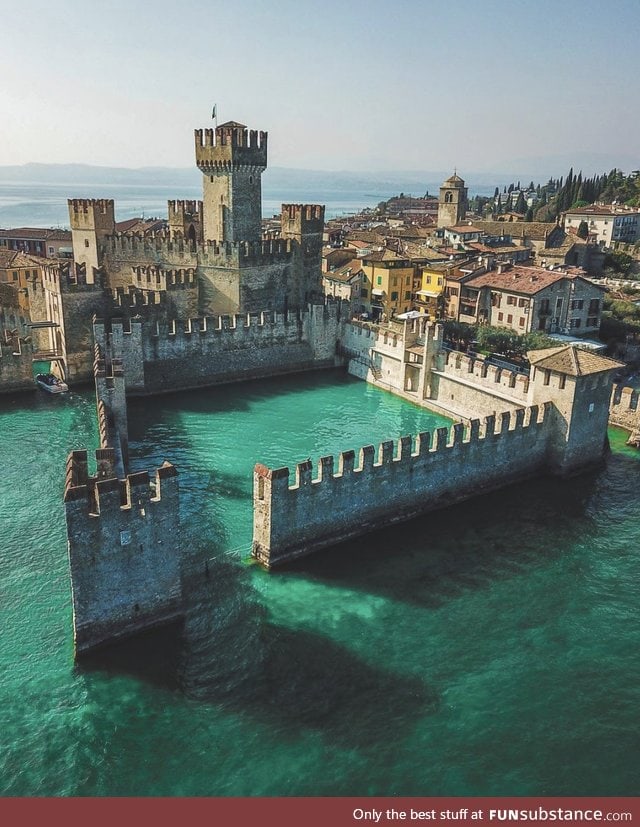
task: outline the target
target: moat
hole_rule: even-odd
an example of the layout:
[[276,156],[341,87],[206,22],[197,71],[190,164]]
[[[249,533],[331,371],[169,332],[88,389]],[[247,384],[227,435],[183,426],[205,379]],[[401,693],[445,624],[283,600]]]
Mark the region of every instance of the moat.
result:
[[55,400],[38,393],[0,400],[4,467],[1,584],[4,629],[0,644],[3,749],[0,758],[0,793],[7,795],[637,795],[639,741],[634,733],[640,694],[638,644],[640,460],[618,432],[611,431],[614,450],[604,471],[567,480],[545,479],[522,484],[354,541],[271,574],[250,563],[252,465],[257,460],[275,467],[447,424],[441,418],[339,372],[332,371],[128,402],[132,469],[154,468],[167,458],[180,469],[181,516],[189,555],[185,628],[165,629],[101,652],[74,667],[66,541],[60,488],[67,451],[97,444],[94,393],[89,389]]

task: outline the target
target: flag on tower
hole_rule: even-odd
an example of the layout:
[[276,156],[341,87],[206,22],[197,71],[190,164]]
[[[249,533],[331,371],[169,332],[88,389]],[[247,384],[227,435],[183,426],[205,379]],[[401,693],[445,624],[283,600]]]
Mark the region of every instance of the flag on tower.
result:
[[216,105],[214,104],[213,106],[211,118],[214,119],[216,118]]

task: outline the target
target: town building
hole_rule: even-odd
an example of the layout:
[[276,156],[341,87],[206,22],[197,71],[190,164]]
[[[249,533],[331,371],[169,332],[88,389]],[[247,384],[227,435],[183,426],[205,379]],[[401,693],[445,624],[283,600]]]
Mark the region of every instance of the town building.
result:
[[595,335],[599,330],[606,288],[585,278],[581,271],[569,269],[548,269],[536,266],[522,267],[498,266],[497,269],[472,277],[464,283],[458,320],[472,324],[486,324],[510,329],[521,334],[534,332],[559,333],[577,336]]
[[385,317],[389,319],[397,314],[411,310],[413,301],[413,291],[414,265],[410,259],[404,258],[387,249],[361,256],[363,275],[361,293],[362,304],[374,319]]
[[567,231],[577,232],[582,222],[586,222],[588,228],[589,238],[604,247],[611,247],[614,242],[633,244],[640,239],[640,209],[613,204],[607,205],[592,204],[588,206],[569,210],[564,213],[564,226]]
[[0,248],[16,251],[47,258],[71,258],[73,253],[71,231],[62,229],[50,229],[23,227],[24,228],[0,229]]
[[43,259],[18,251],[0,247],[0,282],[10,286],[15,293],[17,305],[23,313],[28,314],[29,310],[29,282],[38,281],[41,277],[41,269],[44,262]]
[[323,290],[325,295],[352,303],[354,310],[358,312],[364,312],[366,308],[361,303],[361,292],[364,276],[364,272],[361,259],[351,259],[348,263],[323,274]]

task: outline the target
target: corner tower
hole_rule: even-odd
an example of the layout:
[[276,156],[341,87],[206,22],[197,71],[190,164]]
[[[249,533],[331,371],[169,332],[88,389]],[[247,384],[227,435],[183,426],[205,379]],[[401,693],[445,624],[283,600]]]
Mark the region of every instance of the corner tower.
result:
[[464,180],[456,173],[445,180],[440,188],[438,208],[438,219],[437,224],[438,228],[455,226],[462,222],[465,218],[467,207],[467,191]]
[[100,267],[102,262],[100,246],[106,237],[114,234],[115,228],[114,201],[110,199],[69,199],[68,204],[70,223],[72,233],[73,253],[75,264],[84,264],[86,268],[86,280],[88,284],[93,284],[95,280],[94,270]]
[[213,129],[195,130],[196,164],[203,174],[203,234],[205,240],[226,241],[260,241],[262,236],[261,215],[261,176],[267,165],[267,132],[249,131],[246,126],[234,121],[230,121]]

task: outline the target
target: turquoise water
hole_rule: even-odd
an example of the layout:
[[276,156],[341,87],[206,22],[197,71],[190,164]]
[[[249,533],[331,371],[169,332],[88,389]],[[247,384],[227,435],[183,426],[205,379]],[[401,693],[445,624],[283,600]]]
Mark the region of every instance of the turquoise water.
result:
[[335,372],[240,385],[129,403],[133,467],[150,468],[169,458],[180,470],[182,517],[188,550],[187,615],[184,625],[148,634],[74,665],[64,523],[61,499],[66,452],[73,448],[96,445],[95,405],[90,391],[49,398],[40,392],[0,401],[2,484],[0,587],[2,630],[0,641],[0,793],[4,795],[636,795],[639,791],[640,630],[637,622],[640,593],[640,454],[624,447],[624,433],[611,431],[613,451],[604,470],[565,481],[543,480],[523,484],[332,549],[271,575],[246,561],[251,539],[251,470],[255,460],[275,466],[434,427],[443,421],[396,398]]

